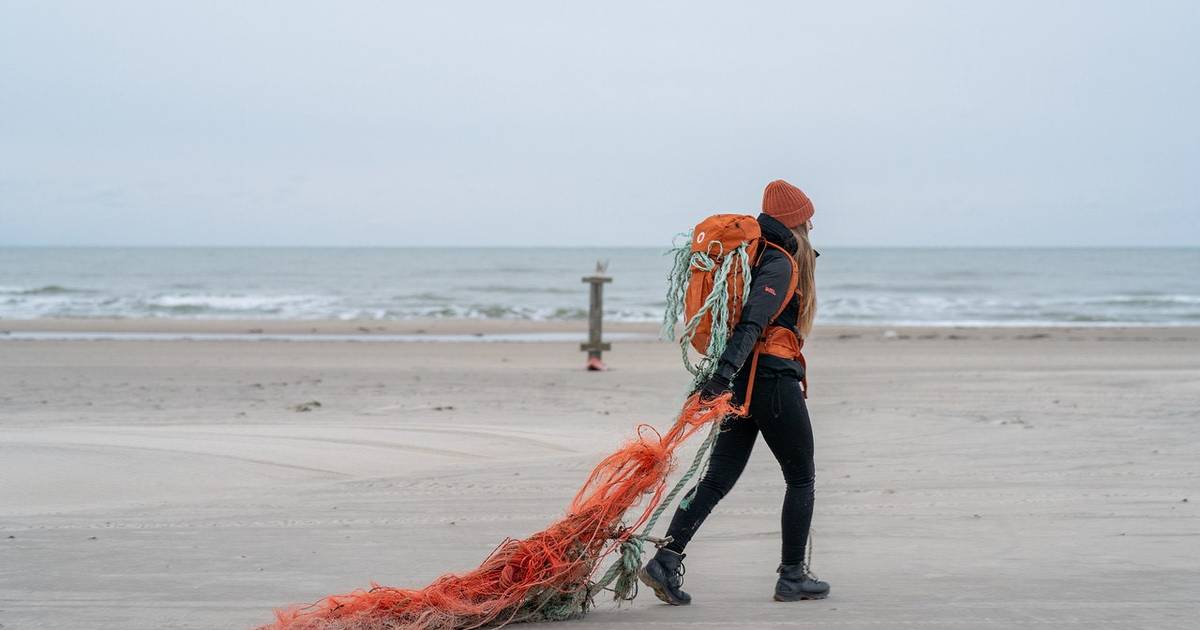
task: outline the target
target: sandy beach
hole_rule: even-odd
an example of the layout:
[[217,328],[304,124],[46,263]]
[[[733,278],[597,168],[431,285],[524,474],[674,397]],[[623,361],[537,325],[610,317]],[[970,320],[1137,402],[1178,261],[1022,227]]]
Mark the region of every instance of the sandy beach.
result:
[[[489,340],[489,334],[578,333],[580,325],[461,321],[349,322],[52,321],[0,321],[0,627],[110,630],[246,628],[271,620],[272,609],[371,584],[421,587],[440,574],[475,567],[503,537],[528,535],[559,516],[591,467],[642,422],[667,425],[687,382],[674,345],[650,340],[617,342],[606,356],[611,372],[586,373],[577,341],[518,343]],[[761,444],[743,478],[689,547],[686,584],[696,603],[683,609],[663,606],[648,592],[621,608],[606,601],[571,627],[608,628],[1022,628],[1191,628],[1200,610],[1200,328],[873,328],[820,328],[807,348],[818,466],[814,569],[834,586],[829,600],[791,604],[772,603],[783,483],[774,460]],[[242,335],[244,340],[59,340],[14,338],[35,331]],[[481,336],[461,343],[371,342],[380,334]],[[608,330],[650,337],[655,327],[623,323]],[[353,335],[357,340],[303,340],[321,334]],[[300,336],[292,341],[253,341],[270,334]]]

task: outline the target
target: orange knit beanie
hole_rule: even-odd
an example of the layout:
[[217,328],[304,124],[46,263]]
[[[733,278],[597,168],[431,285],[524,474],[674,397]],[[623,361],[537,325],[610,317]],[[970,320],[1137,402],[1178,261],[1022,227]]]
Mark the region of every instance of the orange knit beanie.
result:
[[809,198],[798,188],[783,180],[776,180],[769,183],[764,192],[762,204],[762,212],[778,220],[787,227],[794,229],[810,220],[814,213],[814,207]]

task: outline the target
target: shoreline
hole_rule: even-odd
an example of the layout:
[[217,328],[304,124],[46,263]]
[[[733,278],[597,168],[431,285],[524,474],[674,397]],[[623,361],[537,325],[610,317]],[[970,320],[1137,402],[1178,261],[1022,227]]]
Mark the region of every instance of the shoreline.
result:
[[[573,342],[585,339],[588,325],[583,321],[547,321],[484,319],[338,320],[168,319],[149,318],[125,319],[46,318],[40,319],[0,320],[0,341],[63,341],[86,340],[175,341],[295,341],[318,342],[368,341],[405,343],[418,342]],[[976,325],[972,324],[944,325],[831,324],[817,325],[810,341],[866,339],[924,340],[941,339],[1108,339],[1200,341],[1200,325]],[[660,324],[648,322],[604,322],[604,339],[618,343],[659,341]]]

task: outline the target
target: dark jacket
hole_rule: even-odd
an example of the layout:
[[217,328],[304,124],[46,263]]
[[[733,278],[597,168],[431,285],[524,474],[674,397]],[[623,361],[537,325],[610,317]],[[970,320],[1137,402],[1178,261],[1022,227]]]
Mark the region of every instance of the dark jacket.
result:
[[[742,310],[740,318],[718,363],[716,374],[731,381],[752,354],[755,345],[769,324],[795,328],[799,314],[800,302],[795,293],[788,294],[792,265],[782,252],[775,248],[765,246],[753,271],[749,297]],[[759,357],[757,375],[761,377],[776,377],[785,376],[799,379],[804,376],[804,369],[800,362],[764,354]],[[765,239],[780,246],[794,256],[799,246],[790,230],[777,220],[767,214],[760,214],[757,219]],[[773,323],[770,318],[778,311],[784,300],[788,300],[788,305]]]

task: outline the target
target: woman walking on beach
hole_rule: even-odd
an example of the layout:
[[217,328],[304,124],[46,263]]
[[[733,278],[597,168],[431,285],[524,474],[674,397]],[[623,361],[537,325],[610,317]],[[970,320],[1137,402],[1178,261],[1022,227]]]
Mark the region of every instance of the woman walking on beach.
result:
[[[779,464],[787,486],[782,512],[782,551],[774,597],[778,602],[825,598],[831,587],[811,574],[805,555],[814,502],[813,434],[805,402],[805,365],[800,349],[812,326],[816,307],[814,275],[816,255],[808,239],[814,209],[812,203],[800,189],[779,179],[767,185],[758,221],[764,239],[778,247],[765,247],[753,272],[749,297],[718,364],[715,374],[700,388],[701,398],[711,398],[733,390],[735,403],[741,404],[750,388],[749,414],[743,418],[726,418],[712,450],[706,473],[675,513],[666,535],[671,539],[643,568],[639,577],[666,603],[683,606],[691,602],[691,596],[682,590],[684,548],[718,502],[730,491],[745,467],[760,431]],[[756,350],[760,351],[754,370],[746,364]],[[793,272],[798,274],[794,292],[790,290]]]

